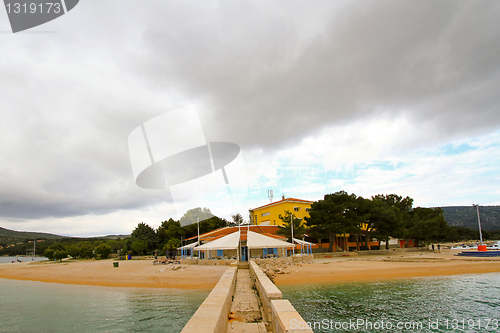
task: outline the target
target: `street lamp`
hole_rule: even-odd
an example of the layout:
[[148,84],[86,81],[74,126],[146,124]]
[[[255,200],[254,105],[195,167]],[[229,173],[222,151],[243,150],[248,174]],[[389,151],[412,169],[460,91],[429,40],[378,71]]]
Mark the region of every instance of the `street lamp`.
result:
[[293,233],[293,212],[291,215],[291,229],[292,243],[293,247],[292,248],[292,255],[293,255],[296,253],[294,252],[295,248]]
[[477,204],[473,204],[473,207],[476,207],[477,211],[478,220],[479,230],[480,239],[480,243],[481,247],[483,245],[483,241],[481,227],[480,219],[479,208],[478,209],[479,205]]
[[197,224],[198,238],[198,245],[202,245],[200,244],[200,240],[199,225],[199,218],[197,218]]

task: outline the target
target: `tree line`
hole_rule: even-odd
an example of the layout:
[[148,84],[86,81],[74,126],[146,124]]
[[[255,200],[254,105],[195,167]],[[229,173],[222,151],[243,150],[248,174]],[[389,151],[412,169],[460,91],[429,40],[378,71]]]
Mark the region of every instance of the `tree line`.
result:
[[[367,199],[344,191],[339,191],[332,194],[324,195],[324,198],[311,204],[309,216],[305,218],[305,223],[301,223],[300,219],[294,217],[294,233],[296,238],[307,232],[312,237],[318,239],[328,239],[330,252],[332,252],[335,238],[337,234],[351,234],[356,236],[357,247],[368,248],[368,242],[372,239],[384,241],[387,249],[390,238],[405,239],[406,247],[410,239],[414,240],[417,244],[435,242],[455,242],[473,239],[479,239],[479,230],[449,226],[444,218],[442,208],[435,208],[413,207],[413,199],[407,196],[403,197],[396,194],[379,194]],[[291,213],[287,211],[278,217],[283,221],[284,228],[279,232],[290,237]],[[482,232],[485,238],[500,237],[494,232]]]
[[[480,239],[478,230],[462,227],[449,226],[443,216],[443,211],[439,208],[413,208],[413,198],[391,194],[387,195],[381,194],[366,198],[342,191],[325,196],[312,204],[309,213],[310,217],[306,218],[304,224],[301,219],[294,217],[294,237],[299,238],[306,233],[315,239],[328,239],[330,244],[329,252],[333,250],[333,240],[336,235],[346,233],[356,235],[357,242],[366,247],[369,240],[374,238],[385,241],[387,248],[389,238],[413,239],[417,242],[456,242]],[[197,236],[197,220],[199,224],[201,234],[223,227],[237,225],[245,222],[240,214],[232,215],[232,221],[213,216],[208,208],[196,208],[190,210],[179,220],[169,219],[164,221],[155,229],[140,221],[129,237],[114,239],[90,238],[92,239],[78,238],[46,239],[36,243],[36,252],[52,259],[60,259],[69,256],[76,258],[107,258],[110,254],[133,255],[151,254],[155,252],[159,255],[172,255],[184,239]],[[15,241],[0,236],[0,255],[23,255],[33,249],[32,239],[17,239],[15,246],[8,246]],[[283,221],[283,227],[278,232],[290,238],[292,212],[286,211],[278,217]],[[482,231],[484,239],[500,239],[500,231]]]
[[[196,208],[190,210],[178,221],[171,218],[162,222],[158,228],[152,228],[147,223],[140,222],[129,237],[116,239],[93,238],[89,239],[80,238],[44,239],[36,244],[36,253],[41,254],[52,260],[65,258],[69,255],[74,258],[91,258],[102,259],[107,258],[110,254],[133,255],[151,254],[155,252],[159,255],[173,254],[172,252],[181,245],[181,240],[192,237],[197,236],[197,221],[199,221],[200,234],[225,226],[234,225],[233,221],[222,219],[213,215],[208,208]],[[0,255],[23,255],[33,250],[33,239],[16,240],[18,244],[9,247],[14,241],[10,239],[5,241],[5,246],[0,251]],[[181,222],[189,225],[181,228]],[[0,236],[0,245],[2,241]]]

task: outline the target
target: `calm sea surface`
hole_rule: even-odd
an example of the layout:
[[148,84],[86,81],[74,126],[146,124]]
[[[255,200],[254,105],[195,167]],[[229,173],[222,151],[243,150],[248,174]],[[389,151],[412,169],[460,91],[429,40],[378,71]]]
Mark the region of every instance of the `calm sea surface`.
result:
[[[289,299],[305,320],[315,325],[314,332],[500,332],[500,274],[463,275],[448,277],[424,278],[383,282],[324,285],[307,285],[281,288],[284,298]],[[210,291],[166,291],[159,289],[141,289],[80,286],[0,279],[0,332],[179,332],[206,297]]]
[[0,279],[0,332],[66,332],[180,332],[184,326],[206,297],[210,291],[167,291],[159,289],[113,288],[106,287],[84,286]]
[[297,287],[281,287],[283,297],[289,300],[305,320],[310,323],[315,332],[500,332],[500,273],[491,274],[461,275],[446,277],[423,278],[385,282],[339,284],[335,285],[308,285]]

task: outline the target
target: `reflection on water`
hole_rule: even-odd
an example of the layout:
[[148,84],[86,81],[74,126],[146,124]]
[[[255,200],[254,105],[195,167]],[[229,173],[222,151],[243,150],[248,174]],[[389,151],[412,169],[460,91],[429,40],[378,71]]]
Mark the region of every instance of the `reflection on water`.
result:
[[58,284],[0,279],[0,297],[2,301],[2,309],[0,313],[1,331],[10,332],[180,332],[189,319],[206,297],[210,291],[168,291],[157,289],[116,288],[66,285]]
[[[315,332],[500,332],[500,273],[491,274],[465,275],[448,277],[424,278],[383,282],[324,285],[291,286],[281,287],[283,297],[290,300],[297,310],[307,322],[316,323]],[[419,323],[423,326],[414,326],[408,329],[396,329],[397,323]],[[342,329],[339,324],[355,322],[355,325],[346,326]],[[386,326],[380,327],[383,320]]]

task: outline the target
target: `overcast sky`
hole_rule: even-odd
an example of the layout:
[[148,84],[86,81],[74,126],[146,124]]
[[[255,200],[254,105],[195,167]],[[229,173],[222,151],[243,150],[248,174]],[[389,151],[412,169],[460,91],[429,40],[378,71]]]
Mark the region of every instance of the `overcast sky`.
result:
[[240,145],[250,192],[240,213],[246,218],[250,209],[267,203],[267,189],[274,189],[275,200],[282,196],[316,200],[339,189],[367,197],[381,193],[414,197],[415,206],[500,205],[500,2],[494,1],[242,1],[86,0],[60,18],[24,32],[12,34],[5,9],[0,7],[0,226],[17,230],[41,231],[74,236],[129,234],[141,220],[155,227],[174,214],[173,202],[166,191],[144,189],[136,186],[129,155],[128,137],[135,128],[155,117],[179,108],[195,104],[207,141],[231,142]]

